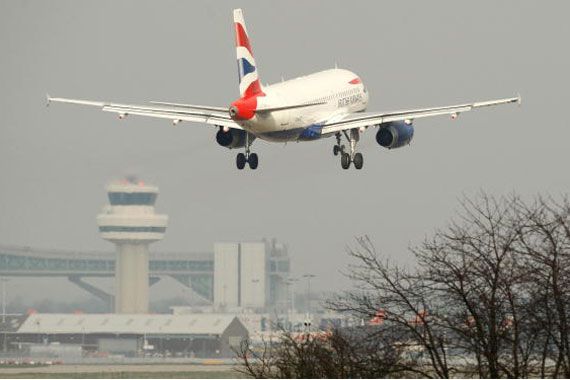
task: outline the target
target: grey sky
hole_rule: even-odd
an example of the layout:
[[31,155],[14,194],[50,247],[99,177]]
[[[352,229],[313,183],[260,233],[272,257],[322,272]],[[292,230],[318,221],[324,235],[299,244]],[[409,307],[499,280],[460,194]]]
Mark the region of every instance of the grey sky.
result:
[[[404,2],[313,1],[306,2],[60,1],[1,1],[0,6],[0,176],[0,244],[25,245],[44,248],[111,250],[112,246],[99,238],[94,218],[105,202],[104,184],[127,173],[135,173],[161,187],[158,210],[171,216],[166,240],[153,246],[153,250],[208,251],[216,240],[250,240],[273,236],[290,245],[295,271],[317,273],[316,289],[337,289],[348,284],[337,272],[347,264],[344,248],[354,235],[369,234],[380,248],[393,257],[406,261],[408,244],[416,243],[452,217],[459,196],[485,189],[499,196],[514,190],[526,196],[537,192],[566,193],[570,184],[568,172],[570,131],[565,113],[570,99],[568,36],[569,2],[460,2],[454,1]],[[238,96],[231,9],[243,7],[262,82],[270,83],[334,66],[334,62],[359,74],[371,92],[369,111],[443,105],[523,94],[523,107],[507,106],[467,113],[455,121],[444,118],[418,120],[412,146],[389,152],[375,144],[374,131],[366,132],[359,146],[365,157],[364,171],[343,171],[331,151],[334,140],[284,145],[256,141],[253,149],[260,154],[259,170],[235,170],[235,153],[215,144],[213,127],[184,123],[175,128],[167,121],[133,117],[122,121],[98,110],[56,104],[44,107],[44,94],[135,103],[156,100],[225,106]]]

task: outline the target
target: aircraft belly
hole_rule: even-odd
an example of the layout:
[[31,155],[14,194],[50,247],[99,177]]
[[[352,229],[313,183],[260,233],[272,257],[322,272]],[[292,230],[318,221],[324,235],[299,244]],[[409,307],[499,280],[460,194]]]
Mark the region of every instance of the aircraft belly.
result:
[[301,129],[289,129],[285,130],[270,131],[265,132],[258,135],[259,138],[267,141],[276,142],[287,142],[298,141],[300,134],[304,131]]
[[254,121],[250,122],[247,129],[261,139],[273,142],[282,142],[297,141],[307,125],[302,118],[290,117],[289,112],[283,112],[283,115],[279,115],[280,112],[266,118],[256,117]]

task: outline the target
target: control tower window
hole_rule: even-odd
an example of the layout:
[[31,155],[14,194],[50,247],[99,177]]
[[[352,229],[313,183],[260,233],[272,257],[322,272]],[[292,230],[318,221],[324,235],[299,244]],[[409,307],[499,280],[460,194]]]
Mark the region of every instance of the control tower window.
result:
[[145,193],[137,192],[133,193],[119,192],[112,192],[108,194],[110,203],[112,205],[154,205],[156,199],[157,193]]
[[126,232],[149,233],[165,233],[167,227],[158,227],[146,226],[142,227],[120,226],[100,226],[99,231],[103,233],[110,232]]

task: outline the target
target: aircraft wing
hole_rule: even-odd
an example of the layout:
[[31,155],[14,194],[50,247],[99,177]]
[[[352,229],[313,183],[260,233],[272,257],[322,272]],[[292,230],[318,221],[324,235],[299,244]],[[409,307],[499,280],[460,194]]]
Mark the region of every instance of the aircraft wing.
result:
[[480,108],[511,103],[520,103],[521,99],[520,95],[516,97],[463,104],[441,107],[406,110],[382,113],[359,113],[347,115],[339,120],[338,118],[325,123],[322,128],[322,134],[329,134],[356,128],[375,126],[384,123],[399,121],[405,121],[410,123],[415,119],[433,116],[449,115],[455,118],[461,113]]
[[171,120],[175,125],[183,121],[203,123],[237,129],[244,129],[230,118],[227,110],[220,107],[200,106],[172,103],[165,103],[155,102],[153,106],[124,104],[85,100],[51,97],[47,96],[48,105],[52,102],[64,103],[81,105],[97,107],[104,111],[118,114],[121,119],[129,115],[144,116]]

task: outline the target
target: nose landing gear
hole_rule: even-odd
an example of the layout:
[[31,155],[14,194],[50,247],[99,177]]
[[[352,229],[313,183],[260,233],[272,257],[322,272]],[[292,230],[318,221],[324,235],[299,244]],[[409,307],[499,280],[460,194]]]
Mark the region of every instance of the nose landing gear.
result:
[[258,155],[255,153],[251,153],[248,158],[248,162],[250,167],[250,169],[255,170],[258,166]]
[[236,165],[239,170],[240,170],[244,169],[247,161],[247,159],[244,153],[238,153],[236,157]]
[[246,163],[249,164],[250,169],[255,170],[258,166],[259,161],[257,153],[251,153],[250,150],[251,144],[251,140],[248,132],[246,135],[245,153],[238,153],[236,157],[236,165],[239,170],[241,170],[245,168]]

